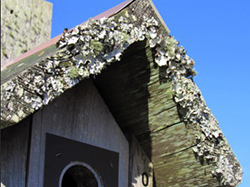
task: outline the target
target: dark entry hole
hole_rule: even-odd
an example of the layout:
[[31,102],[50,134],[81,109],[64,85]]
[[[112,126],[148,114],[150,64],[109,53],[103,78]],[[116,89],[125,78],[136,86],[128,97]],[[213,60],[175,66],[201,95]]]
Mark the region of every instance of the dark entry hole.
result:
[[10,10],[10,12],[12,15],[14,11],[12,10]]
[[93,172],[88,168],[84,166],[80,165],[77,165],[70,167],[65,173],[63,176],[62,183],[61,187],[98,187],[98,180]]

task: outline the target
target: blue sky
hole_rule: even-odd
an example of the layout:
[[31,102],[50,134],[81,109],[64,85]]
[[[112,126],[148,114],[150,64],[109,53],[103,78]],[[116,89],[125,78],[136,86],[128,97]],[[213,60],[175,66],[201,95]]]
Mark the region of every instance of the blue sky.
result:
[[[242,166],[244,172],[243,181],[240,187],[250,187],[250,84],[250,0],[170,0],[153,0],[156,7],[169,28],[173,36],[184,46],[188,53],[196,62],[195,67],[198,73],[195,81],[202,92],[208,106],[217,119],[223,132]],[[94,0],[90,1],[84,0],[47,0],[53,3],[52,37],[61,34],[64,28],[71,28],[104,11],[124,1],[122,0]]]

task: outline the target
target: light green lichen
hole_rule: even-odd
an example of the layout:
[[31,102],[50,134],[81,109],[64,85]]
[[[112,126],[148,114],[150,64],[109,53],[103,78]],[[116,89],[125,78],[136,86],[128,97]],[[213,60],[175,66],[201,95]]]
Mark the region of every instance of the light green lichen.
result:
[[91,40],[90,44],[90,48],[94,51],[94,55],[96,56],[100,55],[100,54],[103,50],[103,46],[101,42],[96,40]]
[[68,76],[73,79],[78,77],[79,75],[78,70],[79,69],[73,66],[69,68],[68,72]]
[[[174,94],[174,99],[179,107],[180,114],[187,125],[195,125],[203,136],[197,135],[198,145],[194,147],[194,151],[199,157],[204,157],[217,163],[218,171],[213,172],[214,175],[220,175],[225,185],[233,186],[239,183],[242,172],[240,166],[234,171],[223,163],[238,162],[230,158],[231,152],[227,143],[219,128],[217,122],[206,105],[200,91],[194,83],[192,79],[195,74],[193,68],[194,62],[186,53],[183,47],[178,45],[178,42],[171,36],[159,31],[159,23],[153,18],[149,18],[145,17],[141,25],[136,27],[132,23],[135,21],[129,16],[121,17],[117,19],[112,19],[103,18],[99,20],[90,20],[85,24],[78,27],[64,34],[57,44],[59,51],[55,54],[47,59],[36,64],[37,68],[26,71],[14,78],[12,82],[7,83],[8,85],[6,89],[2,91],[3,96],[2,109],[2,119],[11,123],[15,123],[21,120],[16,114],[19,109],[26,105],[28,109],[21,114],[30,115],[30,108],[36,110],[48,103],[65,91],[90,75],[97,75],[109,64],[120,60],[122,53],[132,44],[139,41],[148,40],[149,46],[155,50],[155,62],[160,67],[164,66],[166,70],[166,78],[172,80],[172,90]],[[23,81],[22,85],[24,90],[29,90],[23,98],[17,101],[16,96],[21,93],[18,91],[19,79]],[[6,103],[12,102],[16,109],[6,108]],[[35,91],[35,95],[29,93]]]
[[127,42],[129,40],[130,36],[126,33],[121,33],[121,41],[123,42]]

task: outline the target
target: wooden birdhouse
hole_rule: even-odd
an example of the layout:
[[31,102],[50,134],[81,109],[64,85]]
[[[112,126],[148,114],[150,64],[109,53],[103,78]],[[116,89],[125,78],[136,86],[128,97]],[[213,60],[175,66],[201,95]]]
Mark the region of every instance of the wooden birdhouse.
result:
[[242,174],[241,168],[229,145],[221,131],[216,120],[206,105],[201,93],[191,78],[196,75],[193,69],[194,62],[186,53],[183,47],[170,35],[166,25],[150,0],[129,0],[93,18],[19,57],[15,60],[2,66],[1,85],[1,184],[5,186],[54,187],[81,187],[85,186],[94,187],[132,187],[208,186],[234,186],[240,183]]

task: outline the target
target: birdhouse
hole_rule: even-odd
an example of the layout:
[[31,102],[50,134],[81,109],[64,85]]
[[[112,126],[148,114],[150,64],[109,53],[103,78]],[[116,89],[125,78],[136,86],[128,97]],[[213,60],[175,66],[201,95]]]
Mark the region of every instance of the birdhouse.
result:
[[73,28],[65,31],[59,36],[11,61],[2,66],[1,85],[1,126],[2,130],[1,145],[1,185],[10,186],[80,187],[84,186],[95,187],[123,187],[210,186],[234,186],[240,183],[242,175],[241,167],[233,153],[216,120],[206,105],[201,93],[193,80],[195,73],[193,68],[194,62],[186,53],[185,49],[169,34],[169,30],[150,0],[127,0],[119,5]]

